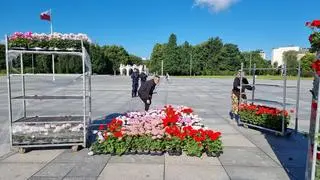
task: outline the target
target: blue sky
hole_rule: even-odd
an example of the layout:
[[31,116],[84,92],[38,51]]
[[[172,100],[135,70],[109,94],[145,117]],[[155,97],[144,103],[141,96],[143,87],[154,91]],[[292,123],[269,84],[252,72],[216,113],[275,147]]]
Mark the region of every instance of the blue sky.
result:
[[307,20],[320,19],[319,9],[320,5],[320,0],[93,0],[89,1],[81,0],[45,0],[23,1],[13,0],[7,1],[1,0],[0,23],[0,35],[17,31],[50,32],[49,23],[39,20],[39,13],[51,8],[53,12],[53,26],[55,32],[72,33],[82,32],[88,34],[93,41],[102,44],[115,44],[124,46],[129,52],[142,57],[149,57],[152,51],[153,45],[158,42],[163,43],[167,41],[170,34],[175,33],[178,38],[178,42],[181,43],[187,40],[193,45],[204,41],[211,37],[219,36],[225,42],[238,44],[241,50],[248,50],[261,49],[265,51],[270,59],[271,48],[289,45],[297,45],[303,47],[308,47],[308,36],[311,32],[304,25]]

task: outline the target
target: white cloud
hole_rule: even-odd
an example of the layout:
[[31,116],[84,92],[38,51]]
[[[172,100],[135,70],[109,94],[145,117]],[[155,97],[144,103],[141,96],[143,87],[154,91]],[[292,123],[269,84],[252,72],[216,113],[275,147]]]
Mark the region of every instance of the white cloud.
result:
[[228,9],[229,7],[239,1],[237,0],[195,0],[194,5],[197,6],[204,7],[208,7],[209,9],[214,11],[215,12],[219,12]]

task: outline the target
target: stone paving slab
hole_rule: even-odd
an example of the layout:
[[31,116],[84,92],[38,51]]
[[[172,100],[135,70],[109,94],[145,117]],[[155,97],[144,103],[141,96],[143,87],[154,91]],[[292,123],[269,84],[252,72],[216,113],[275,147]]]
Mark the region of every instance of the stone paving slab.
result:
[[14,154],[3,160],[1,161],[4,162],[9,162],[30,163],[47,163],[54,159],[55,158],[65,150],[33,150],[33,151],[23,154],[18,153]]
[[142,155],[126,155],[122,156],[112,156],[108,163],[108,164],[113,163],[126,163],[143,164],[163,164],[164,162],[164,156],[160,156]]
[[99,178],[97,177],[86,177],[82,176],[78,177],[80,176],[76,176],[74,177],[66,177],[62,179],[65,180],[96,180]]
[[235,134],[237,135],[231,134],[222,134],[221,140],[222,140],[224,146],[227,147],[229,146],[234,147],[257,147],[252,143],[244,136],[240,134]]
[[64,178],[62,177],[53,177],[39,176],[33,176],[27,179],[30,180],[61,180]]
[[73,150],[66,150],[58,156],[51,162],[56,163],[102,163],[102,164],[107,162],[110,158],[110,155],[89,156],[88,155],[89,149],[81,149],[83,150],[76,152],[71,151]]
[[278,164],[272,159],[259,149],[258,148],[254,148],[246,147],[247,148],[241,147],[225,147],[224,150],[223,154],[219,157],[219,159],[223,166],[245,166],[266,167],[280,167],[280,165]]
[[35,173],[45,166],[45,164],[43,163],[6,163],[2,162],[1,164],[0,162],[0,180],[25,180],[32,176]]
[[201,158],[196,157],[192,157],[188,156],[184,153],[180,156],[169,156],[167,153],[165,156],[165,164],[168,165],[197,165],[201,166],[208,165],[218,166],[221,165],[221,164],[218,158],[214,157],[208,157],[204,154]]
[[125,163],[108,163],[107,165],[100,175],[98,179],[99,180],[151,180],[163,180],[164,178],[164,165],[162,164],[145,164]]
[[84,163],[77,164],[73,167],[71,171],[67,174],[67,177],[98,177],[101,172],[105,167],[107,163],[107,162],[103,163],[88,163],[82,164]]
[[284,168],[268,167],[254,167],[236,166],[224,166],[228,174],[232,180],[290,180],[290,178],[287,174],[283,169]]
[[212,125],[212,129],[215,131],[219,131],[222,132],[222,136],[224,136],[226,134],[239,134],[239,131],[234,128],[229,124],[218,124],[213,126]]
[[198,165],[192,165],[170,164],[166,164],[165,171],[165,179],[168,180],[229,180],[229,178],[227,174],[222,166],[218,166]]
[[65,176],[74,168],[75,164],[71,163],[50,163],[34,175],[34,176],[47,177],[45,176],[52,177],[61,177],[61,178]]

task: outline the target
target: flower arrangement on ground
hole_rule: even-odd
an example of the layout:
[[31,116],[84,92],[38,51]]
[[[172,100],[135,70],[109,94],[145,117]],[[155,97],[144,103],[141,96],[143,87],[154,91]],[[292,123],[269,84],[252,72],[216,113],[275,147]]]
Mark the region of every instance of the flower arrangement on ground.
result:
[[265,106],[252,104],[241,104],[239,108],[239,114],[242,122],[267,128],[272,129],[278,131],[282,131],[282,120],[284,114],[285,120],[284,126],[285,130],[289,124],[290,118],[288,111],[285,111],[272,107]]
[[63,50],[77,50],[81,49],[81,42],[82,40],[86,48],[91,42],[91,41],[86,34],[80,34],[82,33],[76,34],[71,33],[69,34],[63,34],[59,33],[47,34],[42,33],[42,34],[35,33],[29,32],[24,33],[20,32],[16,32],[9,36],[9,48],[13,48],[11,49],[17,48],[30,49],[34,48],[38,50],[42,49]]
[[92,152],[96,154],[107,153],[121,155],[126,153],[129,154],[143,154],[160,155],[167,151],[171,155],[181,155],[184,150],[187,155],[200,157],[205,151],[210,156],[219,156],[222,152],[222,143],[220,139],[221,133],[210,130],[201,123],[201,118],[194,114],[192,108],[183,106],[174,107],[172,106],[165,106],[164,108],[151,110],[147,112],[130,112],[123,116],[120,116],[114,119],[107,125],[100,125],[99,131],[95,132],[97,135],[97,140],[91,147]]

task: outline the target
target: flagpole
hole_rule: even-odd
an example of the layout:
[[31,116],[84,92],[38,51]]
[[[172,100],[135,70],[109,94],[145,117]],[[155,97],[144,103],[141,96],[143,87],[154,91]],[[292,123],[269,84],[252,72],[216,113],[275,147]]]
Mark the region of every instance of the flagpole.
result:
[[51,35],[53,34],[53,30],[52,19],[52,12],[50,8],[50,23]]
[[[54,62],[55,58],[54,54],[52,54],[52,67],[53,77],[53,81],[55,81],[55,60]],[[52,12],[50,8],[50,24],[51,36],[53,34],[53,30],[52,19]]]

